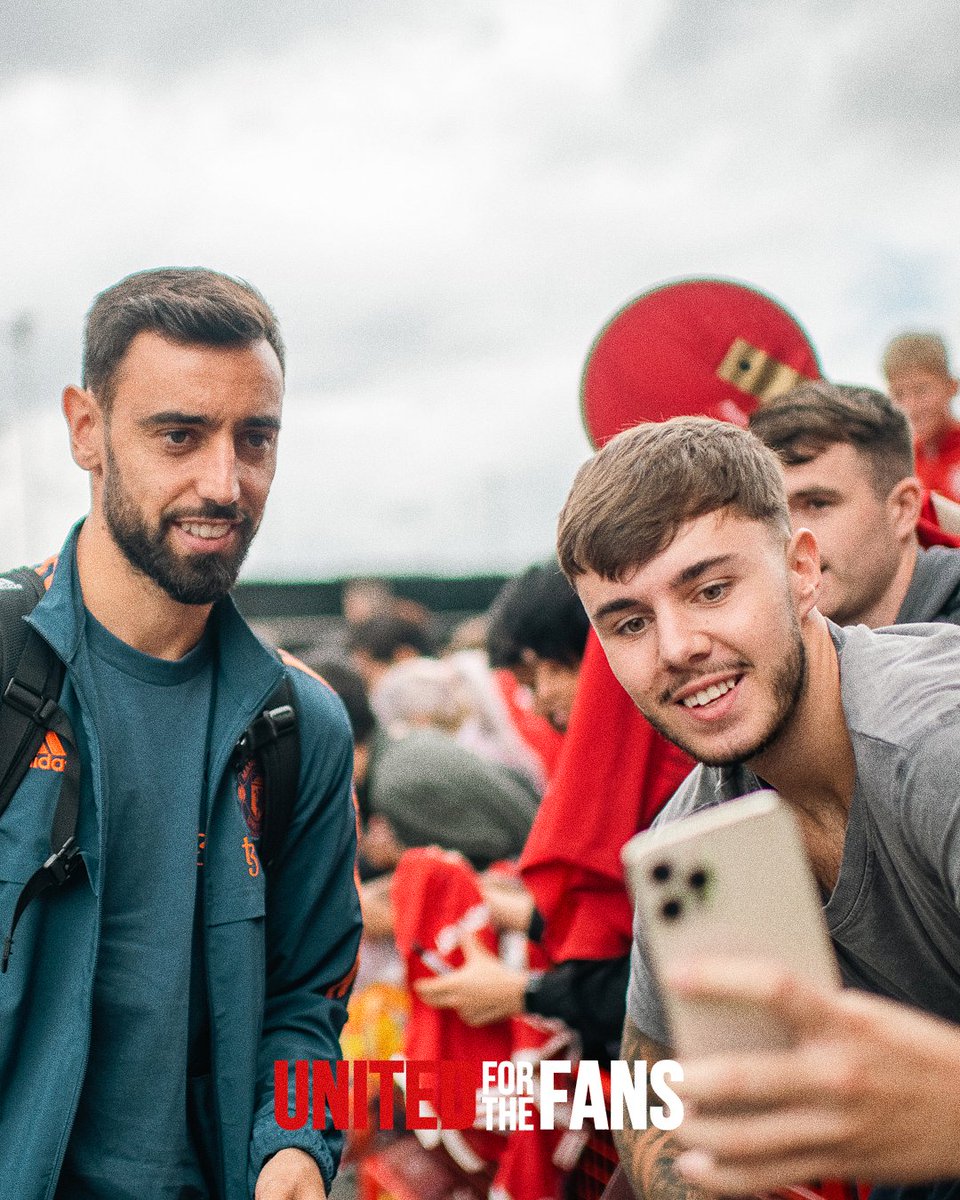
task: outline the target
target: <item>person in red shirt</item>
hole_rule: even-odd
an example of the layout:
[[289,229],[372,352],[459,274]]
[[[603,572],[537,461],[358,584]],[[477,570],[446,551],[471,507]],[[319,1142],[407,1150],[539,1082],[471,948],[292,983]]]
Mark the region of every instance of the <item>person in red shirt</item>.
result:
[[888,345],[883,355],[882,366],[891,399],[907,412],[913,427],[916,443],[916,472],[927,489],[960,501],[960,423],[952,414],[951,405],[960,385],[951,373],[944,341],[938,334],[908,332],[895,337]]

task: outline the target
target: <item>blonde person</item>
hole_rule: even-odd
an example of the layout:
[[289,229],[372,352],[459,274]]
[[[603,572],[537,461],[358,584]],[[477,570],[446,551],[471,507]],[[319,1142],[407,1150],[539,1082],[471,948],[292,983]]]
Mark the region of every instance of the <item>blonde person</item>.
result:
[[882,365],[890,396],[909,415],[916,442],[917,473],[926,487],[955,501],[960,501],[960,426],[953,409],[959,383],[952,373],[943,339],[935,333],[908,332],[895,337],[884,350]]

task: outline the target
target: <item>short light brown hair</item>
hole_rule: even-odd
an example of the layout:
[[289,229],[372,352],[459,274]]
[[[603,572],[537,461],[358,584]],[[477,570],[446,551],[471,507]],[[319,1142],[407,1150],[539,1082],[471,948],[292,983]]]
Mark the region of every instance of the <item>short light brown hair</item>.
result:
[[946,347],[943,338],[936,333],[909,331],[894,337],[888,344],[883,354],[881,366],[885,377],[889,383],[892,377],[909,370],[923,370],[948,379],[952,378]]
[[813,461],[835,444],[850,444],[860,453],[870,470],[872,485],[879,499],[885,499],[896,484],[914,474],[915,466],[912,431],[905,413],[881,392],[867,387],[810,381],[803,383],[762,405],[750,415],[750,430],[789,467]]
[[607,579],[618,579],[633,568],[646,564],[670,543],[685,522],[728,508],[744,517],[766,523],[787,541],[791,528],[780,469],[773,454],[749,432],[728,423],[701,417],[677,417],[665,422],[642,424],[619,434],[579,470],[558,522],[558,556],[562,568],[571,580],[591,571]]
[[86,318],[81,384],[93,392],[105,413],[110,413],[117,370],[132,341],[140,332],[153,332],[179,343],[241,348],[263,339],[274,349],[283,372],[285,359],[284,346],[275,314],[258,291],[246,282],[206,268],[160,268],[131,274],[98,295]]

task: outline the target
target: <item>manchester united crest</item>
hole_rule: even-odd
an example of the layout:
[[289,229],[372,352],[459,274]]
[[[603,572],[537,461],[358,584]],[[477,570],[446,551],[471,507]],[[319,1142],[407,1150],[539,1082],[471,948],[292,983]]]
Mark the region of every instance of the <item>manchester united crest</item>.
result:
[[263,777],[254,759],[249,759],[237,773],[237,796],[242,813],[251,836],[257,839],[260,835],[262,828],[263,806]]

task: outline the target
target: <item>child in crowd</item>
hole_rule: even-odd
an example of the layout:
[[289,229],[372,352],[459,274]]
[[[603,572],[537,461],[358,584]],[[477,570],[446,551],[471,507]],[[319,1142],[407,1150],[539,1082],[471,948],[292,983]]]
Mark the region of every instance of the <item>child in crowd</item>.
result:
[[960,386],[951,373],[944,340],[937,334],[908,332],[895,337],[888,345],[881,361],[891,398],[909,415],[916,441],[916,473],[927,488],[955,500],[960,500],[960,424],[952,414],[951,403]]

